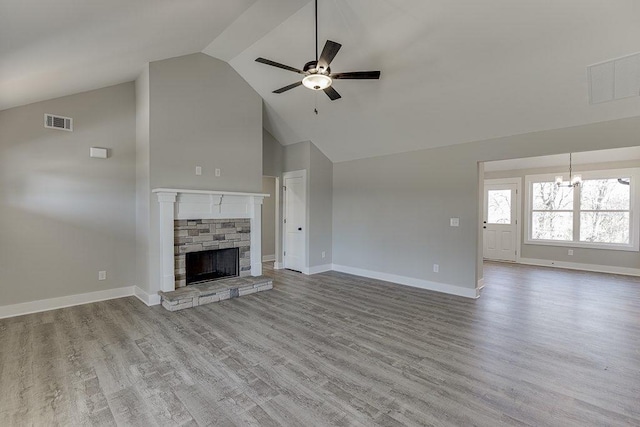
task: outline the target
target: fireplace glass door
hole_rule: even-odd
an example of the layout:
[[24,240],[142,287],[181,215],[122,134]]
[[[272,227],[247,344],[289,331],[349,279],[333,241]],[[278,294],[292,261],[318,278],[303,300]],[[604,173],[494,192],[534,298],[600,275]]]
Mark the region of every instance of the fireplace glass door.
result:
[[239,275],[239,248],[229,248],[225,249],[214,250],[186,253],[186,284],[188,285],[230,277],[234,277]]

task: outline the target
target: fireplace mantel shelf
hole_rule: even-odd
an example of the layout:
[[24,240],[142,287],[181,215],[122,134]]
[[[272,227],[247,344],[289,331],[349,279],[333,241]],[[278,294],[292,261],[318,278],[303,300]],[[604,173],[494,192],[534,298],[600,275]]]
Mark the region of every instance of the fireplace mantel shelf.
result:
[[269,194],[258,193],[236,192],[223,191],[213,190],[202,190],[180,189],[162,188],[152,189],[152,193],[167,193],[190,194],[213,195],[245,196],[260,197],[270,197]]

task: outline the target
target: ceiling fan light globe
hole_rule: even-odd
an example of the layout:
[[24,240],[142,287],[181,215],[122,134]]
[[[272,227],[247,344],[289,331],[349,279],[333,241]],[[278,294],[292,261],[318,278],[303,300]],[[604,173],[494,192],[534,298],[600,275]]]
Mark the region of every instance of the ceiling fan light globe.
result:
[[308,88],[312,90],[317,90],[315,91],[323,90],[331,86],[333,80],[329,76],[322,74],[311,74],[304,77],[302,81],[303,85]]

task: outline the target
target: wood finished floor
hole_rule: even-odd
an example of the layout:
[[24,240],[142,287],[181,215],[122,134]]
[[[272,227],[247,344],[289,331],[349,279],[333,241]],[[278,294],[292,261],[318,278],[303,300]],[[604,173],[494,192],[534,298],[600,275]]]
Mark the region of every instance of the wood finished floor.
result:
[[387,425],[533,425],[537,426],[640,425],[640,283],[637,278],[490,263],[485,266],[486,287],[481,298],[475,301],[332,272],[309,277],[289,271],[267,271],[275,280],[271,291],[173,313],[158,307],[148,308],[132,297],[14,318],[0,321],[0,425],[217,425],[294,425]]

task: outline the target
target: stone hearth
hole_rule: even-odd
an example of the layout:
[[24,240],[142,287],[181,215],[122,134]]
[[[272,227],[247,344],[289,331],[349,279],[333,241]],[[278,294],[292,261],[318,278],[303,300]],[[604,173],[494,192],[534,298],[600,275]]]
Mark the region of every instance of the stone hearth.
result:
[[174,291],[166,292],[160,292],[163,307],[170,311],[176,311],[247,295],[272,289],[273,283],[271,278],[264,276],[257,277],[240,277],[225,279],[183,287]]

